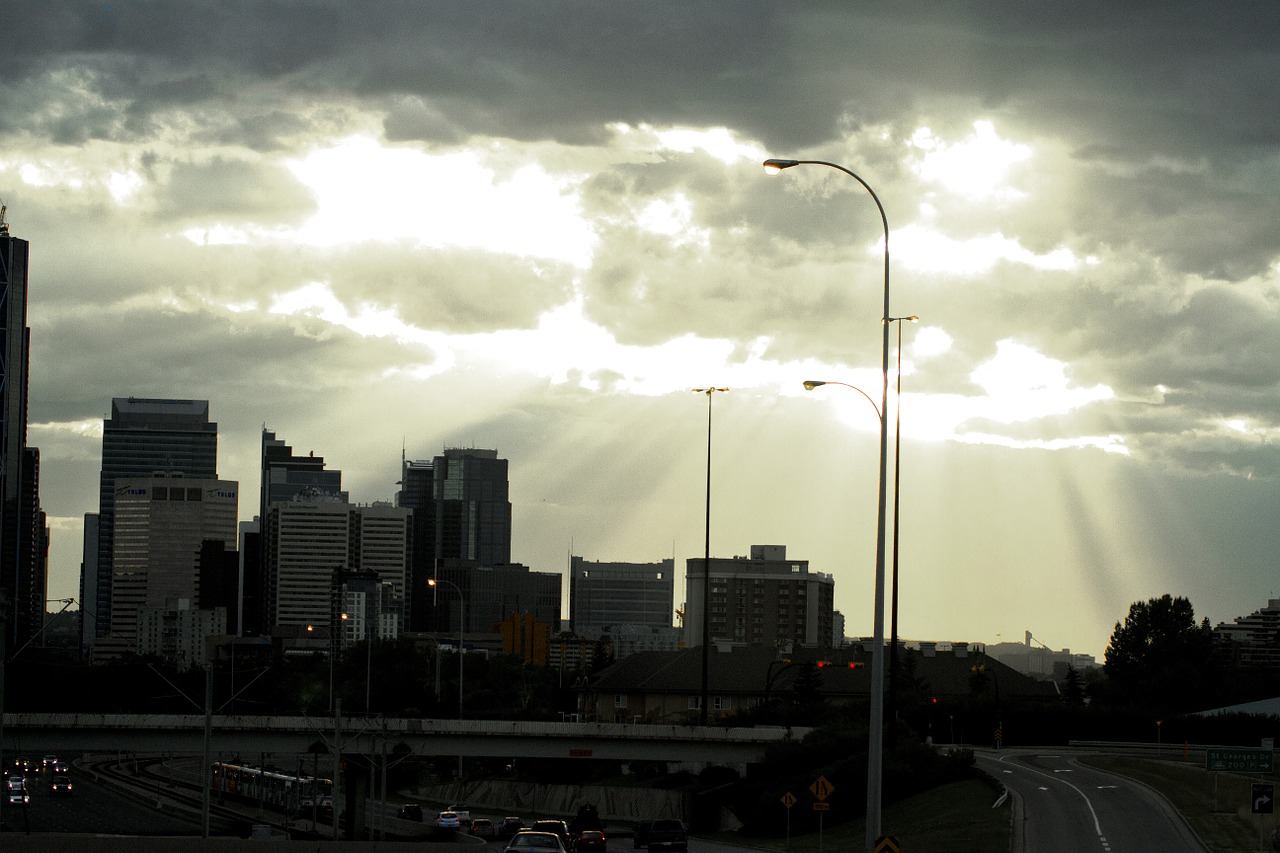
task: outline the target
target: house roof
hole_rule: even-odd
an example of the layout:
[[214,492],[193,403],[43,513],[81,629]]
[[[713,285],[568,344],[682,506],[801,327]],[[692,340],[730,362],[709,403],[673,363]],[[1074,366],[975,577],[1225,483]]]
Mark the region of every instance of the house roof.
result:
[[[844,649],[798,649],[784,656],[771,646],[736,646],[729,651],[718,651],[713,647],[708,656],[708,690],[717,694],[774,695],[790,691],[801,669],[798,663],[823,662],[821,693],[831,696],[869,695],[871,656],[860,647]],[[1053,683],[1035,680],[990,657],[980,654],[959,654],[946,650],[927,656],[916,650],[900,650],[898,671],[922,680],[937,695],[964,695],[971,692],[975,666],[989,675],[994,691],[1007,698],[1057,696]],[[702,648],[697,647],[674,651],[646,651],[631,655],[604,669],[591,680],[590,689],[599,692],[654,692],[695,695],[701,692]]]

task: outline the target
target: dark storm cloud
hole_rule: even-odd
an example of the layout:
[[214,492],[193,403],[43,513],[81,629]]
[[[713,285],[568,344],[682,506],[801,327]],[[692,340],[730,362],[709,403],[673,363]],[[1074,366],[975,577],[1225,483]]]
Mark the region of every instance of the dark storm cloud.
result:
[[[107,97],[126,98],[139,113],[197,101],[235,100],[258,86],[285,83],[296,90],[345,91],[362,98],[409,95],[424,98],[445,127],[514,138],[588,139],[609,121],[729,125],[779,147],[810,145],[834,139],[845,123],[891,122],[908,110],[961,98],[990,111],[1012,111],[1075,142],[1082,155],[1140,160],[1156,152],[1193,156],[1210,143],[1238,151],[1280,140],[1280,119],[1274,114],[1277,10],[1272,4],[914,3],[852,8],[846,3],[670,2],[624,5],[587,2],[308,2],[276,4],[239,0],[125,0],[112,4],[17,1],[9,11],[15,30],[24,34],[0,65],[10,87],[62,68],[89,67],[101,75],[96,84]],[[395,121],[398,130],[409,133],[414,122]]]

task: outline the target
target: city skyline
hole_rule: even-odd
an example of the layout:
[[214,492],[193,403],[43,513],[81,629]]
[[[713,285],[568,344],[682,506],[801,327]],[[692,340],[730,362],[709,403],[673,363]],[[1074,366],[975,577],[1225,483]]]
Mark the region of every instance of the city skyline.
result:
[[0,93],[0,195],[13,236],[30,242],[30,446],[40,448],[40,498],[50,526],[49,598],[76,595],[84,513],[95,511],[103,425],[113,397],[207,399],[219,430],[218,477],[241,482],[241,520],[255,516],[263,428],[278,430],[300,454],[322,453],[356,503],[394,499],[403,457],[430,458],[445,447],[495,447],[510,464],[513,562],[566,574],[571,553],[593,561],[675,562],[681,590],[685,559],[702,554],[707,436],[705,404],[690,388],[729,387],[714,403],[710,554],[724,558],[775,543],[833,577],[848,636],[870,635],[879,423],[864,398],[844,387],[802,390],[804,379],[851,383],[879,399],[882,244],[875,204],[848,176],[813,165],[766,177],[765,157],[829,160],[858,172],[883,200],[890,230],[893,316],[920,315],[903,333],[900,634],[910,638],[992,643],[1030,631],[1048,645],[1099,656],[1131,602],[1173,593],[1215,624],[1252,613],[1275,595],[1280,417],[1280,246],[1275,118],[1280,10],[1257,4],[1166,4],[1155,10],[909,3],[868,10],[830,4],[700,3],[616,8],[554,0],[519,6],[451,2],[350,8],[320,2],[247,4],[123,0],[101,5],[17,0],[5,15],[16,33]]

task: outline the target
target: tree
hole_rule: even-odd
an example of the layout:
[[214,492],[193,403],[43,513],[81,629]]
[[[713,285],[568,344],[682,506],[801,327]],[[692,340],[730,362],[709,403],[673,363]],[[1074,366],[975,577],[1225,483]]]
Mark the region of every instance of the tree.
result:
[[1117,622],[1106,651],[1104,669],[1113,695],[1125,703],[1153,710],[1187,710],[1201,708],[1213,701],[1216,683],[1212,650],[1212,632],[1207,620],[1197,624],[1193,607],[1188,599],[1165,594],[1161,597],[1133,603],[1123,624]]

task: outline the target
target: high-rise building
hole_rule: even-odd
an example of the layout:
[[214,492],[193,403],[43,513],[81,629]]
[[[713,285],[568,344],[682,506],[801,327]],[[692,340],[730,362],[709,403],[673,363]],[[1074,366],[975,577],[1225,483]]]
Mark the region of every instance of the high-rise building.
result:
[[336,497],[299,494],[289,501],[273,503],[268,509],[264,527],[265,575],[268,587],[268,623],[275,634],[278,626],[315,626],[337,632],[337,614],[342,612],[338,594],[347,575],[352,572],[374,573],[380,581],[390,584],[396,596],[403,597],[408,573],[411,511],[381,504],[370,506],[355,506]]
[[414,550],[408,594],[409,624],[411,631],[443,630],[442,624],[433,615],[434,596],[426,595],[427,582],[447,560],[462,561],[471,566],[498,566],[510,563],[512,510],[509,499],[508,462],[491,449],[448,448],[430,461],[412,461],[402,457],[402,474],[397,505],[414,511]]
[[[830,648],[833,640],[834,580],[830,574],[810,572],[808,561],[787,560],[785,545],[752,545],[749,557],[712,558],[710,562],[709,635],[711,642]],[[686,646],[702,645],[704,566],[704,558],[691,558],[687,560],[685,634]]]
[[674,612],[674,559],[653,563],[598,562],[572,556],[570,568],[570,595],[571,631],[583,637],[596,640],[607,629],[619,630],[626,626],[637,626],[630,633],[637,633],[636,629],[671,629]]
[[[196,479],[216,480],[217,424],[208,420],[208,400],[149,399],[132,397],[112,399],[112,416],[104,422],[98,520],[97,560],[92,567],[96,572],[95,635],[103,638],[113,626],[112,609],[113,550],[117,480],[129,478],[146,478],[158,475],[178,475]],[[86,571],[93,561],[85,558]]]
[[462,630],[468,634],[497,634],[497,626],[513,614],[532,614],[534,620],[558,627],[560,623],[562,576],[558,573],[536,572],[521,564],[508,564],[492,566],[479,565],[471,561],[444,560],[439,564],[437,577],[444,583],[434,589],[433,594],[437,602],[437,631],[445,634],[458,633],[461,615],[466,614]]
[[268,507],[273,503],[289,500],[302,493],[337,497],[344,501],[348,501],[348,494],[341,489],[341,470],[325,470],[325,458],[311,452],[304,456],[295,455],[291,446],[278,439],[274,432],[264,429],[262,435],[260,506],[259,517],[265,518]]
[[39,503],[39,457],[37,449],[27,447],[29,357],[30,333],[27,321],[29,242],[11,236],[0,206],[0,500],[0,622],[3,626],[6,655],[13,655],[42,628],[45,610],[48,532]]
[[511,556],[512,509],[509,499],[508,460],[498,458],[496,450],[448,448],[433,460],[433,499],[435,514],[436,558],[473,560],[487,567],[510,563]]
[[[238,502],[237,482],[174,476],[168,477],[118,478],[115,482],[110,636],[97,639],[93,657],[101,660],[142,653],[138,644],[140,619],[144,610],[166,610],[170,601],[199,602],[200,556],[207,540],[219,540],[229,547],[235,545]],[[225,610],[221,621],[225,627]]]
[[426,594],[427,580],[435,576],[436,556],[435,517],[433,500],[434,462],[407,460],[402,451],[402,472],[396,505],[412,510],[412,549],[409,580],[406,588],[407,630],[420,632],[432,629],[433,596]]

